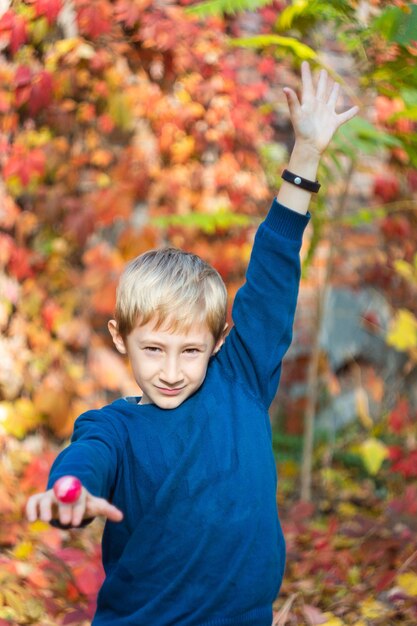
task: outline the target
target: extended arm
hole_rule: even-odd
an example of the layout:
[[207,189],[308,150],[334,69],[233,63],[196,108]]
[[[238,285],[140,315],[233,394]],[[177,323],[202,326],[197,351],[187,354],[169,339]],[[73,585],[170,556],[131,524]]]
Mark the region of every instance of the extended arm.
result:
[[[75,424],[71,444],[60,453],[52,466],[46,491],[30,497],[26,506],[26,514],[29,521],[34,521],[38,518],[62,527],[75,526],[81,526],[98,515],[102,515],[115,522],[122,520],[124,514],[108,501],[115,481],[119,452],[122,445],[113,426],[107,420],[102,418],[100,411],[90,411],[79,417]],[[58,501],[53,490],[53,486],[58,479],[68,474],[77,477],[83,486],[80,497],[72,504],[64,504]]]

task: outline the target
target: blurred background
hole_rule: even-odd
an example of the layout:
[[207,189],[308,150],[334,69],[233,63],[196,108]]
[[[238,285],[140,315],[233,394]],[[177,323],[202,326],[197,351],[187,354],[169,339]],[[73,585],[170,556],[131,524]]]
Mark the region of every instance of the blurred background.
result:
[[299,87],[300,62],[307,59],[315,71],[323,67],[341,84],[340,110],[358,103],[361,114],[338,132],[320,167],[321,192],[313,199],[312,218],[303,250],[303,273],[293,343],[285,359],[280,389],[271,411],[279,480],[278,502],[288,546],[287,574],[276,606],[275,625],[417,625],[417,227],[417,3],[412,1],[356,0],[211,0],[200,5],[186,0],[0,0],[0,625],[35,624],[43,626],[90,623],[103,574],[100,562],[101,519],[83,531],[64,531],[25,521],[23,511],[28,496],[44,489],[51,462],[68,441],[77,415],[120,396],[139,394],[126,362],[113,348],[106,327],[114,309],[115,285],[126,261],[148,249],[169,244],[197,253],[215,266],[227,283],[230,304],[243,280],[255,231],[277,191],[294,140],[282,86]]

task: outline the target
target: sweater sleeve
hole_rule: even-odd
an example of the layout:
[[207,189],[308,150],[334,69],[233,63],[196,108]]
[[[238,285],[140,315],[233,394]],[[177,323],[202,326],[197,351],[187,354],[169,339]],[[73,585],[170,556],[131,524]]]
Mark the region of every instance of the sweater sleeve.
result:
[[297,213],[281,205],[275,199],[266,218],[257,231],[244,285],[237,292],[232,311],[233,326],[220,353],[219,358],[230,377],[243,383],[266,407],[270,406],[278,388],[282,360],[291,342],[293,324],[298,294],[300,275],[300,261],[299,256],[304,230],[308,223],[310,216]]
[[75,423],[70,445],[61,452],[55,460],[51,469],[48,481],[47,489],[51,489],[58,478],[67,475],[72,475],[78,478],[84,486],[92,495],[110,500],[115,482],[117,470],[123,445],[115,427],[102,409],[89,411],[78,417]]

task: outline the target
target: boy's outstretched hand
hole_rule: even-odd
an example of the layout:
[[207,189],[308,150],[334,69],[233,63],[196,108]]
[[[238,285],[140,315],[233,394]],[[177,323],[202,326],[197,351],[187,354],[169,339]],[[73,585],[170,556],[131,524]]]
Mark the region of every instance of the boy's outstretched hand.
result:
[[339,84],[330,80],[326,70],[320,71],[316,89],[314,86],[310,67],[307,62],[303,62],[301,68],[302,84],[301,103],[296,94],[290,87],[284,87],[284,92],[287,98],[291,120],[293,125],[296,141],[302,142],[304,146],[307,146],[321,155],[328,145],[337,129],[344,123],[351,119],[357,114],[359,107],[354,106],[344,112],[338,114],[335,110],[339,92]]
[[64,502],[59,499],[60,491],[54,488],[42,493],[36,494],[30,497],[26,506],[26,515],[29,522],[33,522],[38,519],[47,522],[51,522],[53,518],[58,518],[61,525],[76,527],[80,526],[85,518],[91,519],[99,515],[102,515],[111,521],[120,522],[123,518],[123,513],[113,505],[104,499],[94,496],[81,486],[81,490],[78,497],[72,502]]

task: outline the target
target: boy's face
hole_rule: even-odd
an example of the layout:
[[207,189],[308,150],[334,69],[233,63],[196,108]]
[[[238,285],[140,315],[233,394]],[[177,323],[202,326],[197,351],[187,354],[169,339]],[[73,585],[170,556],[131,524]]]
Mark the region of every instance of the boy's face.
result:
[[115,320],[110,320],[109,328],[118,351],[128,355],[136,381],[143,393],[140,404],[152,403],[163,409],[172,409],[177,407],[200,387],[205,378],[210,357],[221,348],[223,337],[216,343],[210,331],[206,325],[193,325],[187,333],[172,332],[169,328],[163,326],[155,330],[155,321],[153,320],[144,325],[135,327],[124,341],[118,333]]

